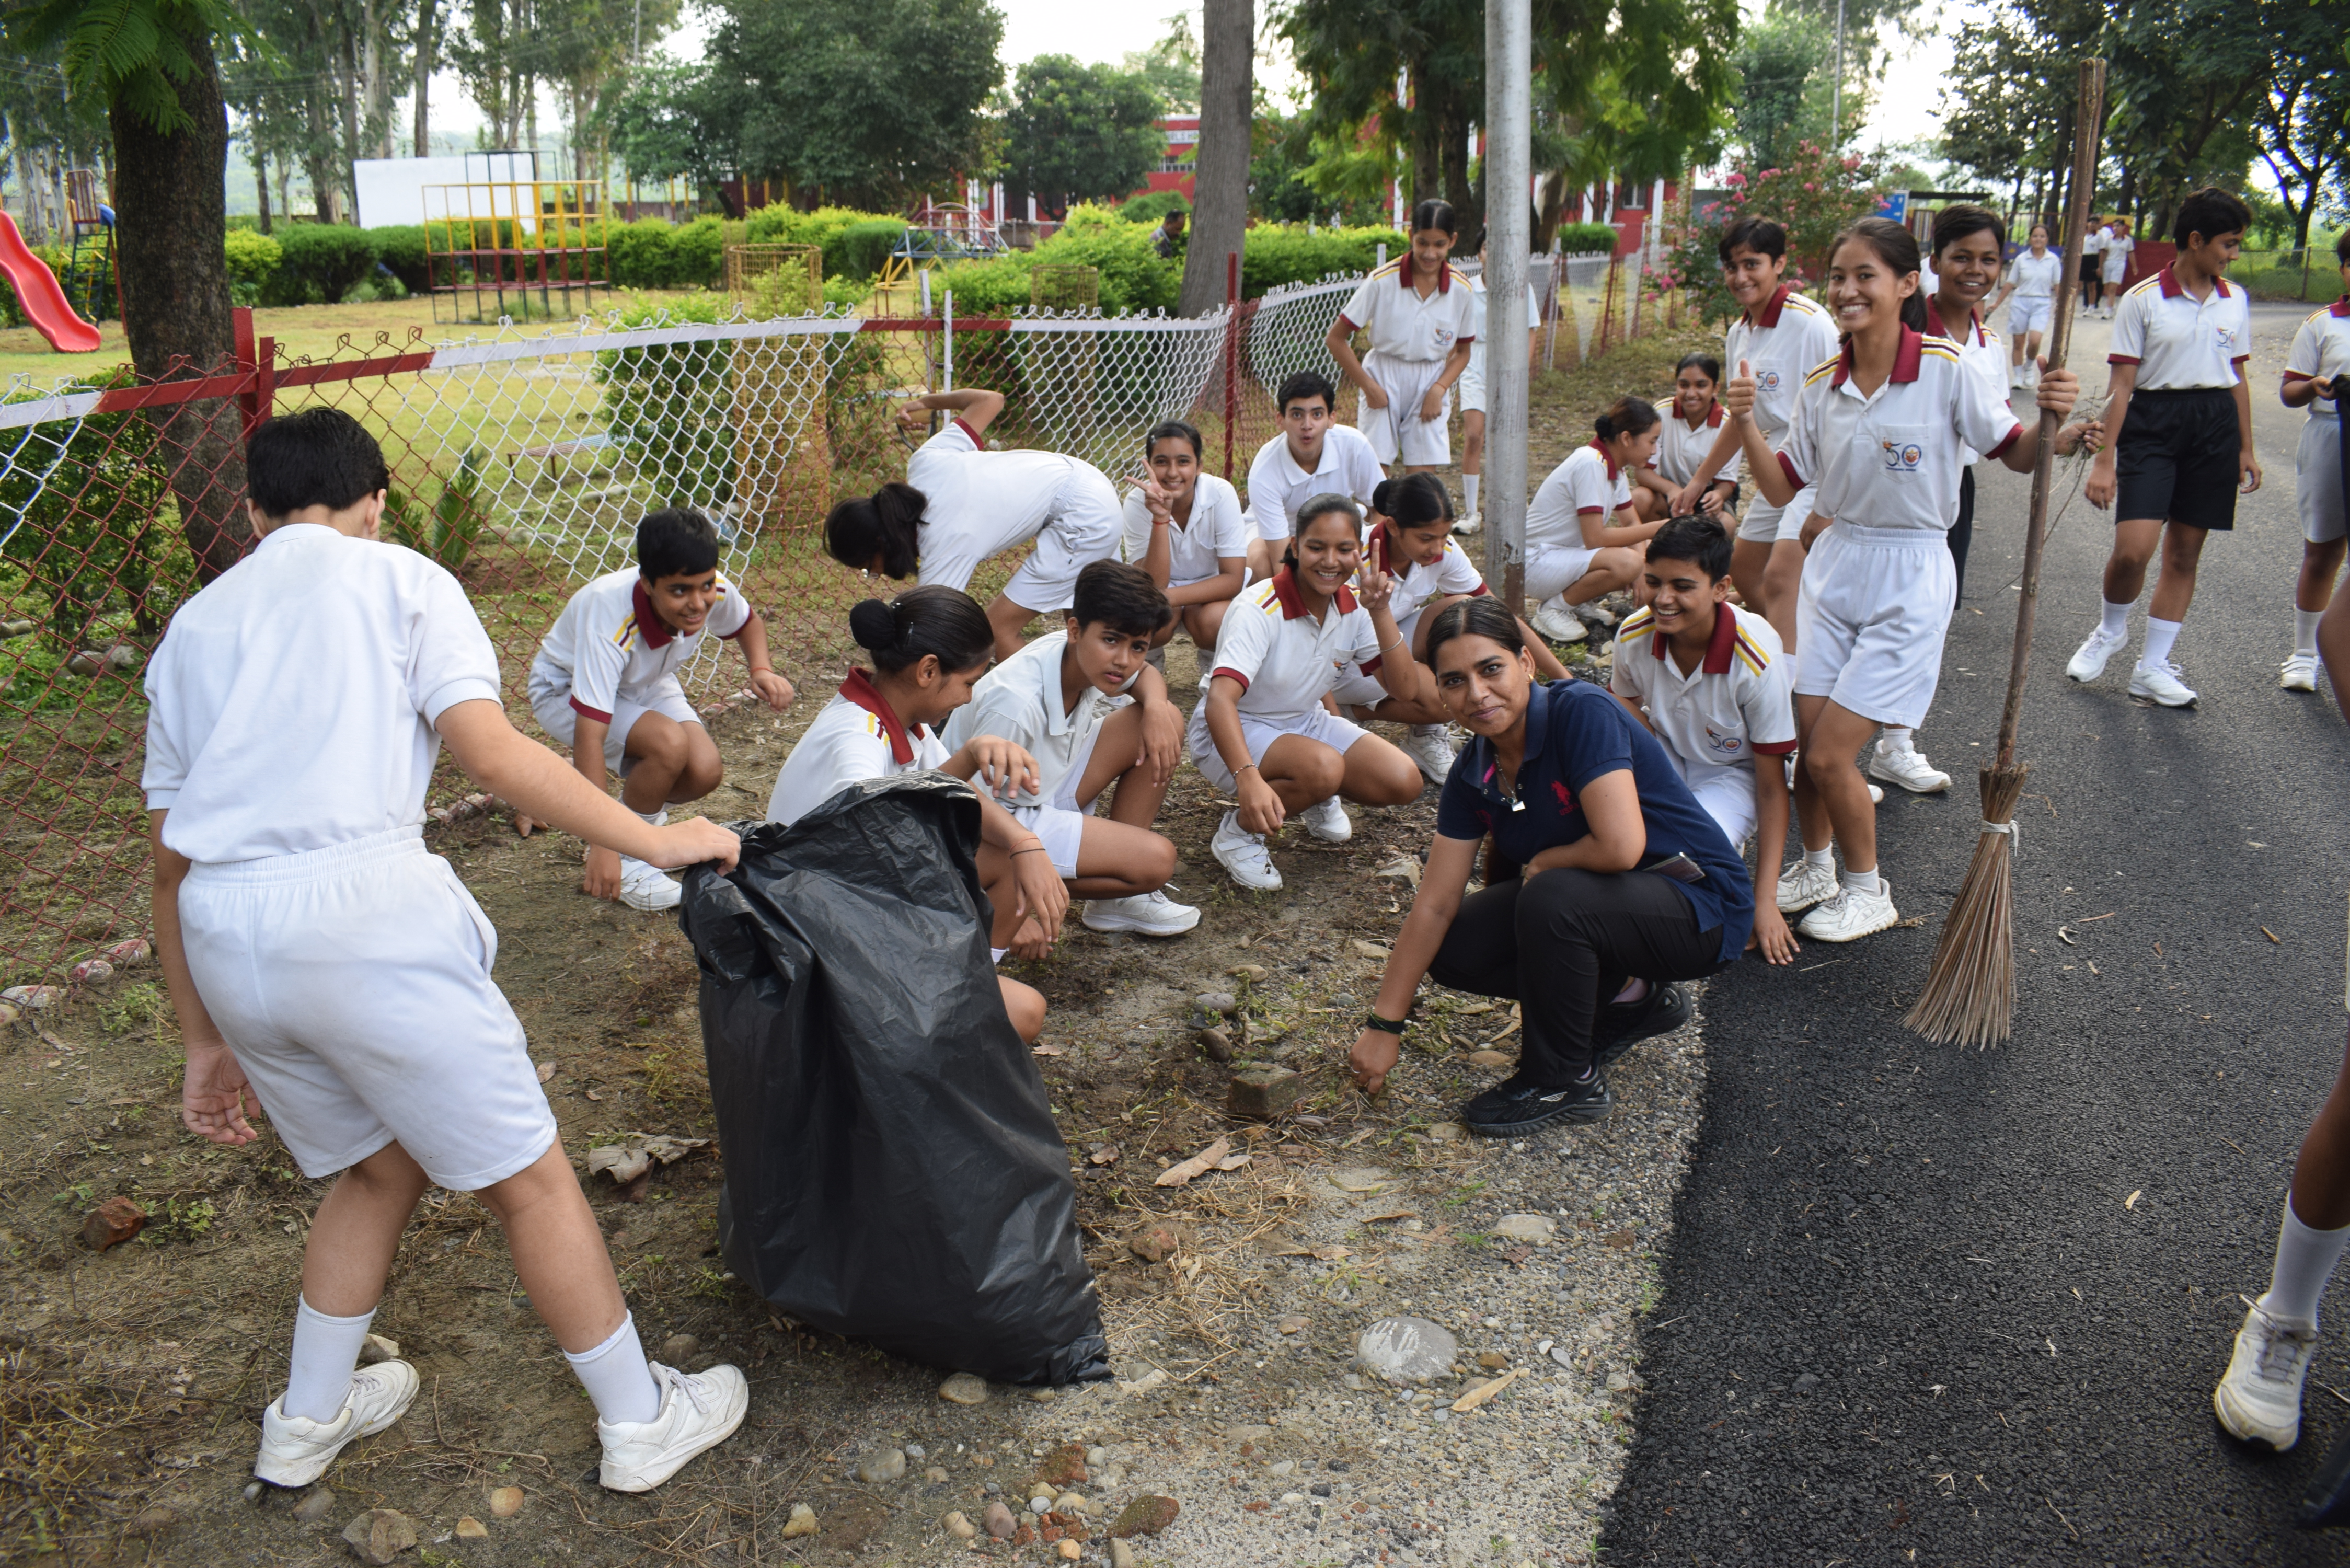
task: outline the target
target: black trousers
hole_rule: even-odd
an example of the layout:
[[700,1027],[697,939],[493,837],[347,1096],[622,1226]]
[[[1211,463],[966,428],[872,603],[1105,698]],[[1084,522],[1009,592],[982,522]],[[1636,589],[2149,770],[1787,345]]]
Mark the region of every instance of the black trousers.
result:
[[1702,978],[1721,970],[1720,927],[1700,930],[1692,907],[1664,875],[1649,872],[1610,874],[1566,868],[1500,882],[1466,896],[1429,971],[1437,983],[1472,993],[1518,1001],[1522,1013],[1521,1070],[1536,1082],[1554,1085],[1582,1077],[1592,1064],[1594,1023],[1600,1008],[1634,976],[1659,982]]
[[1973,530],[1975,491],[1972,466],[1962,470],[1957,518],[1946,536],[1956,571],[1956,591],[1954,595],[1953,616],[1959,601],[1962,599],[1966,564]]

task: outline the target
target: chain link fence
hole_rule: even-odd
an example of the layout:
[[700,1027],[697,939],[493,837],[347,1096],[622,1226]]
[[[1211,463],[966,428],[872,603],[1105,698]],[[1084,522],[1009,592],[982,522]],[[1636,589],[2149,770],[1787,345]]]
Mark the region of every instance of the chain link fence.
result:
[[[701,506],[721,525],[723,570],[762,612],[778,666],[793,677],[847,664],[847,609],[870,587],[822,553],[821,523],[834,503],[900,477],[918,436],[897,423],[905,399],[926,389],[978,385],[1006,395],[991,443],[1069,452],[1119,479],[1140,476],[1143,433],[1158,421],[1185,416],[1203,430],[1211,467],[1236,478],[1279,426],[1271,396],[1284,377],[1309,367],[1336,379],[1325,339],[1357,278],[1280,288],[1197,319],[1037,311],[1013,317],[955,319],[951,297],[930,317],[875,318],[824,313],[766,320],[603,322],[428,345],[421,329],[309,358],[285,355],[241,312],[235,360],[146,383],[127,370],[47,390],[19,384],[0,399],[0,984],[53,983],[147,927],[141,671],[178,604],[247,547],[241,435],[267,415],[325,404],[356,416],[382,442],[392,477],[383,531],[460,576],[500,653],[510,712],[535,733],[523,686],[538,640],[578,585],[631,562],[636,521],[661,504]],[[1620,269],[1571,258],[1558,287],[1536,259],[1547,351],[1579,361],[1623,332]],[[735,701],[741,672],[714,647],[681,673],[690,693],[713,716]],[[445,766],[428,804],[442,823],[488,804]],[[1008,556],[985,567],[972,592],[989,597],[1017,563]]]

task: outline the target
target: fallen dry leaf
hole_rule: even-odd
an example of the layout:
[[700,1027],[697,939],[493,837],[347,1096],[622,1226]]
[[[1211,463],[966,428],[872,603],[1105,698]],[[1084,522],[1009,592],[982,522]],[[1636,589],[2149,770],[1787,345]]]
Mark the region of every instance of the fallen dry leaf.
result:
[[1492,1012],[1494,1005],[1490,1002],[1479,1002],[1462,1008],[1459,1011],[1464,1016],[1474,1016]]
[[1231,1153],[1230,1138],[1220,1137],[1200,1154],[1169,1168],[1156,1178],[1155,1185],[1160,1187],[1182,1187],[1196,1177],[1215,1167]]
[[680,1138],[665,1135],[629,1134],[618,1144],[592,1147],[588,1153],[588,1171],[591,1176],[599,1171],[608,1172],[616,1182],[624,1186],[647,1174],[656,1161],[664,1165],[676,1162],[690,1152],[707,1147],[709,1140]]
[[537,1081],[544,1084],[551,1080],[556,1069],[556,1064],[552,1059],[537,1063],[536,1071]]
[[1342,1190],[1356,1193],[1368,1193],[1381,1190],[1388,1183],[1384,1179],[1366,1178],[1359,1172],[1336,1172],[1328,1178],[1331,1183]]
[[1360,940],[1353,940],[1350,944],[1351,950],[1358,956],[1384,961],[1390,956],[1388,950],[1377,944]]
[[1333,1243],[1312,1247],[1289,1247],[1277,1250],[1271,1255],[1278,1257],[1307,1257],[1325,1262],[1337,1262],[1352,1255],[1351,1251],[1344,1246]]
[[1065,1054],[1063,1047],[1054,1044],[1041,1043],[1032,1046],[1032,1054],[1056,1057]]
[[1523,1264],[1525,1261],[1534,1255],[1534,1249],[1527,1246],[1519,1246],[1503,1251],[1501,1254],[1504,1261],[1513,1265]]
[[1391,1221],[1416,1217],[1416,1211],[1409,1210],[1401,1210],[1366,1217],[1356,1222],[1365,1224]]
[[1471,1053],[1468,1058],[1471,1064],[1486,1067],[1501,1067],[1509,1065],[1513,1059],[1505,1053],[1482,1049]]
[[1603,1244],[1615,1249],[1630,1249],[1635,1243],[1635,1234],[1630,1229],[1624,1229],[1608,1234],[1603,1238]]
[[1239,1168],[1249,1164],[1253,1158],[1252,1155],[1243,1153],[1227,1157],[1217,1163],[1215,1168],[1221,1171],[1228,1171]]
[[1107,1143],[1096,1147],[1089,1154],[1089,1162],[1095,1166],[1105,1167],[1115,1163],[1120,1158],[1121,1148],[1117,1143]]
[[1522,1369],[1513,1368],[1501,1376],[1471,1390],[1453,1403],[1451,1408],[1455,1414],[1467,1414],[1488,1403],[1522,1375]]
[[2132,1191],[2124,1201],[2126,1210],[2134,1210],[2136,1204],[2142,1196],[2142,1189]]

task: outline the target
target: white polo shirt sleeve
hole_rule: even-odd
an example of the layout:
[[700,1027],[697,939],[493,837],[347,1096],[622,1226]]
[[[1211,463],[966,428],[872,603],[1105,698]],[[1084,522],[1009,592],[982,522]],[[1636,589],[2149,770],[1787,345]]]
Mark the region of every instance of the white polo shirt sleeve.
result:
[[1808,377],[1797,396],[1790,426],[1774,452],[1783,474],[1799,491],[1821,476],[1815,436],[1824,401],[1831,391],[1832,367],[1822,366]]
[[994,736],[1015,743],[1034,755],[1038,754],[1045,729],[1036,694],[1024,680],[1008,680],[983,686],[967,707],[958,711],[949,724],[946,739],[957,749],[977,736]]
[[[1227,675],[1238,680],[1245,691],[1258,679],[1282,622],[1277,608],[1268,613],[1258,602],[1258,593],[1243,594],[1231,607],[1219,632],[1214,651],[1214,661],[1209,679]],[[1253,585],[1253,589],[1267,590],[1271,585]]]
[[1385,295],[1394,295],[1399,286],[1393,281],[1395,263],[1377,269],[1363,279],[1341,312],[1340,319],[1355,329],[1367,331],[1374,330],[1380,298]]
[[1455,595],[1475,596],[1487,590],[1482,574],[1455,539],[1448,537],[1444,553],[1433,569],[1433,588],[1430,597]]
[[747,597],[740,587],[721,576],[715,582],[720,596],[712,607],[703,628],[705,632],[725,640],[738,636],[747,625],[753,613]]
[[1141,564],[1149,547],[1151,524],[1149,506],[1139,490],[1130,490],[1123,503],[1121,514],[1122,527],[1119,559],[1138,566]]
[[1343,456],[1345,489],[1361,506],[1368,508],[1378,485],[1387,476],[1368,440],[1353,426],[1334,426],[1325,440],[1339,440]]
[[2147,306],[2146,290],[2135,288],[2125,296],[2116,309],[2109,336],[2108,364],[2141,364],[2145,357]]
[[1970,462],[1973,452],[1995,459],[2002,455],[2022,433],[2022,427],[2014,415],[2007,388],[1997,366],[2004,362],[1984,353],[1961,355],[1954,396],[1953,424]]
[[2318,379],[2320,388],[2309,407],[2310,417],[2334,417],[2339,415],[2327,390],[2334,378],[2350,371],[2350,314],[2337,314],[2335,306],[2326,306],[2313,313],[2297,330],[2285,360],[2284,378]]
[[1349,646],[1352,661],[1367,676],[1375,676],[1380,666],[1383,657],[1378,631],[1370,612],[1357,605],[1356,608],[1346,614],[1342,635]]
[[437,724],[438,716],[456,703],[474,700],[502,701],[495,651],[473,607],[454,576],[436,565],[422,575],[421,604],[404,607],[414,627],[407,683],[409,698],[428,724]]
[[572,660],[569,705],[583,717],[608,725],[617,708],[620,688],[636,641],[601,635],[591,622],[583,621]]
[[1718,613],[1735,614],[1740,635],[1733,648],[1732,674],[1737,678],[1739,707],[1746,726],[1750,751],[1756,755],[1783,754],[1795,749],[1798,734],[1794,697],[1795,660],[1783,653],[1774,630],[1762,618],[1736,611],[1735,607],[1722,606]]
[[1194,529],[1198,527],[1200,510],[1206,509],[1211,521],[1211,527],[1201,535],[1218,559],[1244,558],[1253,533],[1248,516],[1241,505],[1238,493],[1228,480],[1213,475],[1202,475],[1198,482],[1199,494],[1195,503]]
[[1277,541],[1290,537],[1291,528],[1285,507],[1287,487],[1283,469],[1287,461],[1284,436],[1277,434],[1260,448],[1251,464],[1248,477],[1249,514],[1255,525],[1257,536],[1267,541]]
[[169,633],[149,662],[142,681],[149,706],[141,783],[147,810],[165,810],[172,805],[188,772],[188,760],[181,732],[183,717],[177,704],[167,700]]

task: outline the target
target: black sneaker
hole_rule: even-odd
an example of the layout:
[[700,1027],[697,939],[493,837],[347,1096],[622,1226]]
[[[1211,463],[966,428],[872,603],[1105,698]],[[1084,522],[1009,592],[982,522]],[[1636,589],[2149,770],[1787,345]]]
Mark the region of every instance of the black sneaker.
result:
[[1674,1033],[1693,1018],[1693,1006],[1686,988],[1679,982],[1652,984],[1648,995],[1635,1003],[1603,1005],[1595,1023],[1595,1062],[1603,1068],[1621,1058],[1639,1040]]
[[1514,1137],[1560,1119],[1588,1123],[1605,1117],[1613,1107],[1603,1074],[1595,1071],[1587,1083],[1544,1085],[1519,1073],[1471,1101],[1461,1113],[1461,1121],[1471,1132],[1482,1137]]

